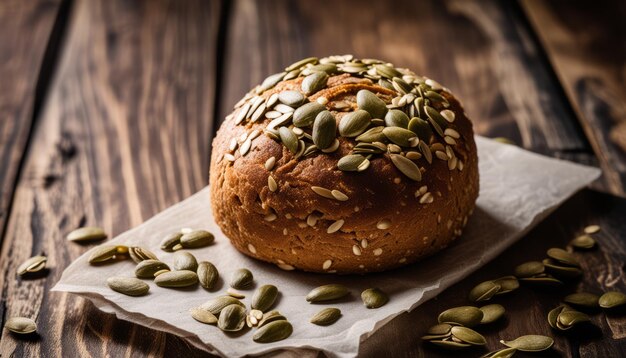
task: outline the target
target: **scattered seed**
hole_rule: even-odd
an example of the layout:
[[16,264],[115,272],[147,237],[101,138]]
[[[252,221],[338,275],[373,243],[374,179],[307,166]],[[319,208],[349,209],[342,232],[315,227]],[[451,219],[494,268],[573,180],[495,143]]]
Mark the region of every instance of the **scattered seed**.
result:
[[601,228],[597,225],[590,225],[584,228],[584,232],[587,234],[593,234],[599,232]]
[[313,316],[310,320],[311,323],[322,326],[326,326],[331,325],[337,321],[341,316],[341,311],[337,308],[324,308]]
[[237,289],[242,289],[252,284],[253,280],[253,275],[251,271],[244,268],[242,268],[237,270],[232,274],[230,282],[230,287]]
[[340,230],[344,223],[344,220],[341,219],[334,222],[328,227],[327,232],[329,234],[335,233],[336,232]]
[[28,259],[20,265],[17,269],[17,274],[21,276],[30,273],[34,273],[40,271],[44,269],[46,265],[47,259],[45,256],[35,256]]
[[144,282],[136,278],[130,277],[118,277],[111,277],[107,279],[107,283],[110,288],[115,291],[129,296],[141,296],[147,294],[149,290],[149,286]]
[[71,232],[67,235],[67,240],[77,242],[84,242],[100,240],[106,239],[107,235],[102,228],[96,227],[83,227],[75,230]]
[[4,327],[10,331],[17,334],[29,334],[35,332],[37,328],[35,321],[29,318],[23,317],[11,317],[6,320]]

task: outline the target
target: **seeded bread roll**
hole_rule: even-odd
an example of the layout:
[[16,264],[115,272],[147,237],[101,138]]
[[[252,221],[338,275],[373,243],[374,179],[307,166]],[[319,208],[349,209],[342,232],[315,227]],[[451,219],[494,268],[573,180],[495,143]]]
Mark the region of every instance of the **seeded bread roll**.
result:
[[216,221],[234,246],[244,254],[277,265],[282,269],[332,273],[363,273],[387,270],[415,262],[444,248],[460,235],[474,207],[478,192],[477,154],[471,123],[456,98],[438,83],[378,60],[359,60],[347,55],[304,59],[271,76],[245,96],[223,123],[213,142],[210,178],[212,208]]

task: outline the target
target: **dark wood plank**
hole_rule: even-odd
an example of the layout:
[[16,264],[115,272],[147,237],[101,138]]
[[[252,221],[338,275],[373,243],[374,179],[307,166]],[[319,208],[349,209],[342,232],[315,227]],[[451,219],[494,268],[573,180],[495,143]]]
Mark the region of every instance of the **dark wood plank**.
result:
[[599,160],[611,192],[622,196],[626,195],[626,24],[626,2],[618,0],[606,1],[601,4],[585,1],[546,1],[522,0],[522,4],[532,23],[577,114]]
[[[67,265],[89,248],[66,242],[65,235],[71,230],[84,224],[103,226],[111,237],[139,224],[158,212],[192,194],[207,184],[215,84],[215,61],[220,5],[219,1],[133,0],[78,0],[73,5],[66,42],[58,71],[35,131],[18,187],[1,253],[0,284],[5,318],[18,314],[36,318],[41,335],[33,340],[18,339],[4,330],[0,344],[0,356],[59,357],[86,356],[201,356],[201,351],[192,349],[181,339],[124,322],[101,312],[85,301],[68,295],[49,292]],[[28,257],[41,252],[48,256],[49,272],[45,277],[30,280],[16,279],[15,268]]]
[[38,80],[46,48],[54,26],[61,0],[34,0],[30,1],[14,0],[0,1],[0,238],[2,238],[19,168],[23,157],[30,133]]

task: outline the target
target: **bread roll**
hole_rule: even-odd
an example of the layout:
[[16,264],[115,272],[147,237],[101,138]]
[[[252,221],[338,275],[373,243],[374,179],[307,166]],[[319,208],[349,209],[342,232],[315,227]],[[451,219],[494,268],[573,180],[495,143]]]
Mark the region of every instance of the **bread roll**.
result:
[[211,204],[216,221],[233,245],[244,254],[276,265],[285,270],[300,270],[325,273],[364,273],[382,271],[413,263],[446,247],[461,234],[474,208],[478,192],[477,153],[471,124],[459,102],[449,91],[436,82],[385,62],[346,55],[304,59],[271,76],[244,96],[221,126],[213,142],[210,172]]

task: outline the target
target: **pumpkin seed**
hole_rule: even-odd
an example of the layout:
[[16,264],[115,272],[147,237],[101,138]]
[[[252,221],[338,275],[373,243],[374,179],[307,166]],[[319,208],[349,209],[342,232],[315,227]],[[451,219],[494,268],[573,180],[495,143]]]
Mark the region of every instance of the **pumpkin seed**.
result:
[[581,249],[589,249],[593,248],[596,244],[596,241],[590,236],[586,234],[585,235],[581,235],[570,241],[570,245],[576,248]]
[[107,279],[107,283],[110,288],[115,291],[129,296],[141,296],[147,294],[149,290],[149,285],[142,281],[136,278],[130,277],[119,277],[111,277]]
[[535,261],[530,261],[517,266],[514,270],[514,275],[519,278],[529,278],[536,275],[543,273],[545,270],[545,266],[541,262]]
[[45,268],[47,260],[46,256],[35,256],[28,259],[20,265],[17,269],[17,274],[21,276],[28,273],[32,273],[40,271]]
[[507,348],[499,350],[493,351],[492,351],[480,357],[481,358],[511,358],[517,351],[517,349],[513,348]]
[[272,285],[263,285],[256,291],[252,298],[251,305],[252,308],[263,312],[267,311],[274,303],[278,295],[278,290],[276,286]]
[[116,254],[118,254],[118,247],[113,245],[102,245],[93,249],[88,261],[91,264],[95,264],[104,262],[116,258]]
[[610,309],[626,305],[626,295],[623,293],[615,291],[607,292],[602,295],[599,299],[599,306],[606,309]]
[[140,262],[135,269],[135,276],[139,278],[153,278],[155,273],[161,270],[169,270],[169,266],[161,261],[152,259],[148,259]]
[[520,287],[519,286],[519,282],[515,276],[505,276],[494,280],[494,284],[495,283],[501,286],[500,290],[495,295],[499,295],[507,293],[515,290]]
[[424,106],[425,111],[428,119],[431,125],[440,136],[444,136],[443,130],[446,128],[447,124],[446,120],[444,119],[438,111],[433,108],[429,106]]
[[375,64],[374,67],[376,71],[380,76],[391,79],[395,77],[401,77],[402,75],[401,73],[394,68],[390,66],[382,64]]
[[266,78],[258,88],[256,92],[259,94],[276,86],[282,79],[285,76],[286,72],[281,72],[269,76]]
[[180,244],[185,248],[198,248],[202,247],[207,246],[214,242],[214,235],[206,230],[196,230],[189,233],[183,235],[180,239]]
[[231,296],[238,299],[244,299],[245,297],[246,296],[242,293],[235,290],[231,288],[230,288],[228,289],[227,289],[226,293]]
[[263,314],[262,318],[258,321],[257,327],[261,327],[268,323],[279,320],[286,320],[286,318],[278,311],[274,310],[267,313]]
[[440,323],[429,328],[426,333],[429,335],[447,335],[451,332],[450,331],[453,326],[447,323]]
[[310,291],[306,297],[306,301],[313,303],[328,301],[338,299],[347,296],[349,293],[348,289],[344,286],[340,284],[329,284],[327,285],[320,286]]
[[298,150],[298,139],[295,133],[290,129],[286,127],[280,127],[278,130],[281,141],[289,150],[291,153],[295,154]]
[[301,84],[301,88],[303,92],[307,95],[313,94],[317,92],[326,86],[327,81],[329,77],[325,72],[315,72],[305,77]]
[[296,108],[303,104],[305,100],[305,98],[300,92],[296,91],[284,91],[278,94],[278,100],[282,103],[289,106]]
[[311,323],[322,326],[326,326],[331,325],[337,321],[341,316],[341,311],[337,308],[324,308],[313,316],[310,320]]
[[407,115],[403,111],[395,109],[392,109],[387,112],[384,119],[387,127],[396,127],[407,128],[409,124],[409,119]]
[[526,278],[522,278],[519,280],[536,286],[548,288],[558,288],[563,287],[564,283],[550,275],[546,274],[542,274],[542,276],[538,276]]
[[547,252],[547,256],[556,261],[570,266],[575,266],[580,267],[578,260],[570,253],[562,249],[558,248],[550,248]]
[[384,118],[387,111],[386,103],[373,93],[367,90],[359,90],[356,97],[358,108],[366,111],[370,114],[372,118]]
[[552,347],[554,343],[553,339],[549,337],[541,335],[525,335],[514,339],[516,340],[508,341],[501,340],[500,342],[506,346],[512,348],[525,352],[538,352],[546,350]]
[[458,350],[470,347],[472,346],[470,344],[451,341],[439,340],[431,340],[429,342],[437,346],[450,350]]
[[450,331],[453,337],[455,337],[466,343],[473,345],[486,345],[486,340],[482,335],[475,331],[469,328],[460,326],[453,326]]
[[472,289],[469,294],[469,300],[473,302],[486,301],[492,298],[501,288],[501,286],[493,281],[486,281],[479,284]]
[[29,318],[23,317],[12,317],[7,319],[5,323],[4,327],[10,331],[19,334],[29,334],[35,332],[37,328],[35,321]]
[[223,331],[231,332],[240,331],[244,327],[246,315],[246,309],[240,305],[236,304],[232,304],[223,308],[219,316],[217,324],[219,328]]
[[480,324],[489,324],[495,322],[505,315],[505,310],[503,306],[498,304],[491,304],[484,306],[480,307],[480,309],[483,313],[483,317],[480,322]]
[[131,258],[135,263],[139,263],[144,260],[152,259],[154,260],[158,260],[157,256],[153,253],[147,249],[142,247],[137,246],[133,246],[128,248],[128,253]]
[[197,273],[189,270],[179,270],[177,271],[172,271],[161,274],[155,277],[154,281],[157,285],[161,287],[174,288],[186,287],[194,285],[198,282],[198,278]]
[[211,299],[200,306],[200,308],[206,310],[215,315],[219,315],[223,308],[233,304],[238,304],[245,308],[245,305],[239,300],[233,297],[227,295],[223,295]]
[[444,104],[444,107],[448,107],[449,105],[448,101],[441,95],[439,93],[432,91],[426,91],[425,96],[430,100],[433,102],[439,102]]
[[550,326],[553,328],[557,329],[557,323],[558,315],[563,311],[566,306],[562,305],[559,305],[559,306],[549,311],[547,319]]
[[340,170],[345,171],[359,171],[359,169],[364,162],[369,160],[363,156],[359,154],[350,154],[352,155],[347,155],[343,157],[338,161],[337,165]]
[[418,142],[416,134],[411,131],[410,130],[398,127],[385,127],[382,131],[386,138],[392,142],[400,146],[405,147],[412,147],[416,146]]
[[309,67],[303,70],[302,73],[305,77],[315,72],[324,72],[330,75],[337,72],[337,64],[328,63],[326,64],[320,64]]
[[356,138],[355,140],[361,142],[373,143],[374,142],[381,142],[386,140],[386,136],[383,133],[383,129],[385,128],[381,126],[377,126],[370,129],[365,132],[357,137]]
[[456,307],[446,310],[439,315],[438,319],[439,323],[456,323],[468,327],[472,327],[480,323],[483,317],[483,312],[476,307],[470,306],[459,306],[461,307]]
[[590,317],[586,314],[575,310],[564,310],[558,315],[556,324],[559,329],[563,330],[567,330],[573,327],[574,325],[590,321]]
[[259,328],[253,335],[253,340],[258,343],[269,343],[279,341],[287,338],[291,335],[293,331],[293,327],[288,321],[284,320],[276,320],[268,323]]
[[77,242],[83,242],[101,240],[106,239],[107,235],[102,228],[96,227],[83,227],[75,230],[71,232],[67,235],[67,240]]
[[158,271],[153,274],[153,277],[156,277],[160,275],[161,274],[168,272],[170,272],[170,270],[168,269],[163,269]]
[[175,232],[168,235],[161,241],[160,247],[163,251],[170,252],[174,252],[173,247],[180,243],[180,238],[184,235],[180,232]]
[[598,308],[599,296],[591,293],[583,292],[577,292],[579,293],[574,293],[566,296],[563,300],[565,302],[579,307],[592,308]]
[[325,110],[318,114],[315,118],[313,125],[312,135],[313,141],[318,148],[322,150],[328,148],[332,145],[335,140],[336,134],[336,122],[334,117],[329,111]]
[[318,114],[326,109],[326,107],[316,102],[311,102],[300,106],[302,107],[297,108],[293,114],[293,122],[294,126],[299,127],[306,127],[310,126],[314,123],[315,119]]
[[403,94],[407,94],[413,90],[413,87],[407,83],[407,82],[402,79],[398,77],[394,77],[392,80],[392,85],[396,91]]
[[209,290],[213,289],[213,288],[219,277],[219,273],[215,266],[211,263],[207,261],[202,261],[198,264],[197,273],[199,282],[202,287]]
[[346,115],[341,119],[338,127],[340,135],[344,137],[356,137],[363,133],[366,130],[370,123],[371,115],[366,111],[360,109]]
[[319,58],[315,57],[309,57],[295,62],[286,68],[285,67],[285,71],[289,72],[295,70],[296,70],[308,64],[313,63],[317,63]]
[[361,297],[364,304],[367,308],[378,308],[384,306],[389,300],[388,296],[384,292],[378,288],[368,288],[361,293]]
[[389,154],[390,157],[393,163],[396,167],[399,170],[405,175],[411,179],[415,181],[421,181],[421,171],[414,162],[401,155],[397,154]]
[[216,324],[218,320],[216,316],[209,311],[201,308],[200,307],[196,307],[189,310],[191,315],[196,321],[207,324],[212,325]]
[[551,259],[543,259],[543,263],[549,273],[562,279],[570,279],[578,277],[583,274],[581,268],[570,266],[564,266],[559,264]]
[[590,225],[584,228],[584,232],[587,234],[593,234],[598,232],[601,230],[600,226],[596,225]]
[[237,289],[241,289],[246,287],[253,283],[253,275],[251,271],[244,268],[242,268],[237,270],[232,274],[230,284],[231,287]]
[[173,266],[175,270],[183,270],[196,271],[198,267],[197,259],[190,253],[185,251],[176,251],[173,256]]

